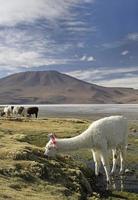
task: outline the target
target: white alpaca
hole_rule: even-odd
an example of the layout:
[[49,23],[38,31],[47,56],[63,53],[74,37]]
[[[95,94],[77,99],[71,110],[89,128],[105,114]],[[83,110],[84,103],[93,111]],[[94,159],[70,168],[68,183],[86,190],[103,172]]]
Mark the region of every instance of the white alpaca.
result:
[[14,106],[8,106],[4,107],[4,110],[3,111],[6,116],[7,117],[11,117],[9,116],[13,115],[13,110]]
[[119,151],[120,155],[120,159],[121,163],[120,172],[123,172],[124,168],[124,162],[127,143],[127,119],[122,116],[113,116],[109,117],[103,118],[94,122],[89,126],[87,130],[86,130],[78,136],[67,139],[59,139],[57,138],[52,134],[51,133],[50,140],[46,145],[44,154],[47,156],[54,156],[56,153],[61,152],[69,151],[73,150],[77,150],[81,148],[88,148],[92,150],[94,160],[95,164],[95,174],[98,175],[99,171],[100,161],[102,162],[106,175],[106,179],[108,183],[110,182],[109,171],[108,150],[112,148],[113,156],[113,165],[111,173],[114,173],[116,168],[117,154]]
[[22,106],[14,106],[13,111],[13,115],[16,117],[21,116],[25,116],[25,108]]

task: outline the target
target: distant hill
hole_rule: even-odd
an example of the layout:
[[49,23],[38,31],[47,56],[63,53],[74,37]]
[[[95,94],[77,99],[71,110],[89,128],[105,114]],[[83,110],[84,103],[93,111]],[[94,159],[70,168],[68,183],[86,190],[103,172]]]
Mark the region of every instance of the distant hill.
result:
[[138,103],[138,91],[131,88],[114,88],[104,87],[82,81],[67,75],[60,73],[56,71],[31,71],[27,72],[24,72],[11,75],[4,78],[0,79],[0,104],[72,104],[83,103],[87,104],[94,103],[99,103],[103,104],[112,103]]

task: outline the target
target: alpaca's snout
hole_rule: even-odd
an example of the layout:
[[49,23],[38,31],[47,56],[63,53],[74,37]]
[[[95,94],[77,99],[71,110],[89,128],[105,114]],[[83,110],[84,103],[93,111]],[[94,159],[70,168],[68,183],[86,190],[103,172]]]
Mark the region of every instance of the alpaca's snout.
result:
[[47,153],[44,153],[45,158],[48,159],[49,155],[48,157]]
[[48,159],[48,155],[45,155],[45,158]]

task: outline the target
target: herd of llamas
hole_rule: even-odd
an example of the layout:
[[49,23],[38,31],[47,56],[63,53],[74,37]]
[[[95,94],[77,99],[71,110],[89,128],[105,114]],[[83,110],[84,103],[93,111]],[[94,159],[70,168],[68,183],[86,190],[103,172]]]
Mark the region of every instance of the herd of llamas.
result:
[[32,117],[30,116],[35,115],[36,119],[38,116],[39,108],[34,106],[32,107],[17,106],[13,106],[9,105],[10,106],[5,106],[2,110],[0,114],[2,118],[4,116],[9,117],[13,116],[16,117],[21,116],[26,117],[24,116],[28,117]]

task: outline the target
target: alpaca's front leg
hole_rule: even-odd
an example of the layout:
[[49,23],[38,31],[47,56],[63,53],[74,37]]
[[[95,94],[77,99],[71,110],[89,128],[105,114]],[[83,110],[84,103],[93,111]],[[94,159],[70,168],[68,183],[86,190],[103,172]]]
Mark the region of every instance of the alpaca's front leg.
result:
[[98,176],[99,174],[100,163],[100,159],[99,155],[96,151],[92,149],[91,151],[92,151],[94,163],[95,165],[95,175]]
[[110,170],[108,158],[108,152],[109,151],[105,150],[103,152],[102,150],[100,157],[101,157],[101,161],[103,165],[105,172],[106,176],[106,180],[109,185],[110,183],[110,178],[109,174]]

